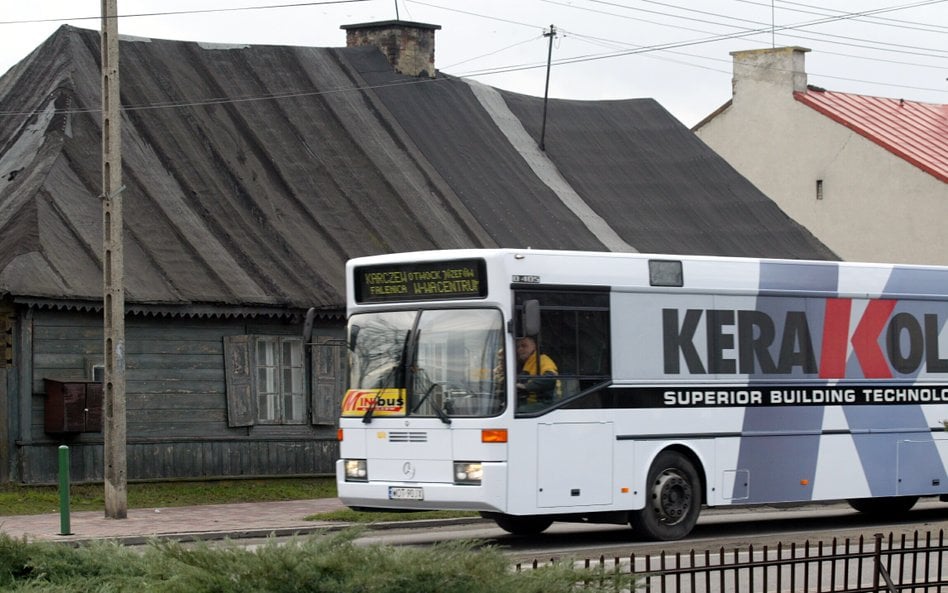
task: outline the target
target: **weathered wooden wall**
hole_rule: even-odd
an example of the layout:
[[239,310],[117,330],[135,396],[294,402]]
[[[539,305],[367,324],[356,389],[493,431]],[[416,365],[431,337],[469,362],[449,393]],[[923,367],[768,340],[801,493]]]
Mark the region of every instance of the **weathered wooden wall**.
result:
[[14,352],[14,337],[15,321],[14,310],[9,302],[0,301],[0,483],[10,481],[14,466],[12,453],[15,447],[15,440],[16,432],[10,424],[11,419],[16,417],[16,399],[9,394],[16,392],[16,374],[13,368]]
[[[128,476],[130,480],[331,474],[337,451],[336,430],[331,424],[228,427],[223,348],[223,336],[247,334],[276,335],[299,335],[300,325],[275,319],[189,319],[129,315],[126,322]],[[102,322],[100,314],[33,309],[31,316],[21,315],[20,319],[31,317],[32,336],[30,368],[18,376],[31,378],[29,422],[19,421],[21,433],[17,441],[19,482],[43,483],[56,481],[58,445],[70,445],[73,481],[102,480],[102,432],[59,435],[44,432],[45,379],[89,381],[91,365],[102,363]],[[341,324],[334,327],[318,327],[313,336],[341,337]]]

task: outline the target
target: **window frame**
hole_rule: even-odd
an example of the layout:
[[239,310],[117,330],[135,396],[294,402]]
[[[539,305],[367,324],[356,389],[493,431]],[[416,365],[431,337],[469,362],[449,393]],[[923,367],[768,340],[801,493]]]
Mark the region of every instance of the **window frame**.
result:
[[[277,426],[299,426],[309,424],[311,416],[310,390],[305,344],[302,336],[271,334],[224,335],[224,365],[228,427]],[[272,388],[261,391],[260,374],[263,369],[270,369],[269,375],[272,379]],[[288,397],[294,398],[300,407],[295,414],[287,414],[286,403]],[[290,355],[293,360],[288,364],[284,364],[284,348],[287,344],[296,351],[296,356]],[[268,357],[260,349],[262,344],[268,344],[273,355],[271,360],[260,360]],[[298,392],[284,387],[288,377],[291,384],[295,381]],[[270,397],[270,402],[263,401],[261,397]],[[271,414],[261,413],[271,409]]]
[[[297,336],[257,335],[253,337],[253,344],[251,362],[253,378],[253,395],[255,407],[255,424],[266,425],[295,425],[306,424],[308,419],[304,346],[302,338]],[[296,350],[297,364],[287,364],[285,347],[295,345]],[[299,390],[287,389],[287,370],[292,374],[296,370]],[[287,413],[287,402],[291,397],[299,402],[300,408],[296,417]],[[268,370],[268,389],[264,390],[260,381],[263,370]],[[262,414],[264,408],[273,412],[272,416]],[[270,353],[261,352],[261,346],[266,346]],[[290,383],[294,382],[291,376]]]
[[[541,312],[541,331],[537,345],[542,353],[551,356],[559,368],[558,379],[561,398],[554,401],[552,406],[539,410],[518,408],[517,415],[531,415],[547,411],[575,398],[589,389],[606,383],[611,380],[611,294],[608,287],[592,287],[533,285],[514,285],[514,302],[516,313],[515,333],[519,337],[520,319],[524,301],[531,299],[538,299]],[[591,313],[600,317],[602,335],[599,342],[601,366],[596,373],[581,373],[580,363],[587,359],[581,334],[580,316],[585,313]],[[572,328],[573,334],[568,341],[572,353],[567,357],[568,350],[563,346],[552,346],[548,343],[559,333],[550,321],[558,318],[565,319],[565,315],[573,315],[574,322],[559,329]],[[575,391],[565,386],[573,382]],[[560,330],[559,335],[567,335]]]

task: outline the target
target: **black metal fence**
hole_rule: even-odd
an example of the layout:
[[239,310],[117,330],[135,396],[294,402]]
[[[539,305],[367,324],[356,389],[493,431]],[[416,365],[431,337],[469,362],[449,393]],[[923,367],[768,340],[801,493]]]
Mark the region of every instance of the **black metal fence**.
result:
[[592,559],[581,562],[586,568],[605,568],[637,576],[637,591],[649,593],[768,593],[784,592],[831,593],[864,593],[877,592],[900,593],[930,593],[948,591],[948,581],[945,574],[945,554],[948,550],[942,530],[936,533],[915,531],[913,535],[877,534],[871,538],[846,539],[812,543],[726,549],[645,555]]

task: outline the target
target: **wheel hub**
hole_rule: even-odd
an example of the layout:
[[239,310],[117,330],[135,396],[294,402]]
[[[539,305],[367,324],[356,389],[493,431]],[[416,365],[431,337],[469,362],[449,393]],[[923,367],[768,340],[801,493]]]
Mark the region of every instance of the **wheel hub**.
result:
[[665,470],[657,478],[653,488],[652,497],[653,508],[662,522],[668,525],[673,525],[683,520],[691,507],[692,495],[692,489],[690,483],[674,470]]

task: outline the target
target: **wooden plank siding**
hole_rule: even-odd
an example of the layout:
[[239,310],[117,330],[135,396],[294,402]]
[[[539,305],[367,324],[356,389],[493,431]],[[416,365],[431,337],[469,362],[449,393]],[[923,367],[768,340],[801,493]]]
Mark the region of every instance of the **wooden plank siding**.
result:
[[[337,443],[333,440],[323,439],[306,441],[238,440],[150,443],[129,443],[127,453],[129,461],[128,480],[212,479],[267,476],[328,475],[334,472],[334,461],[337,455]],[[73,483],[102,481],[102,448],[101,443],[70,443],[70,472]],[[48,484],[55,483],[58,469],[55,447],[49,452],[45,446],[36,445],[23,448],[23,483]]]
[[[223,344],[225,335],[297,335],[301,327],[276,319],[182,319],[130,316],[126,320],[126,384],[128,477],[135,480],[331,474],[337,453],[336,432],[332,424],[258,425],[229,428]],[[44,432],[45,394],[44,378],[62,381],[89,381],[91,364],[102,364],[102,320],[100,314],[32,309],[32,351],[31,356],[29,434],[21,434],[17,444],[19,460],[19,482],[48,483],[56,481],[58,445],[65,443],[71,447],[71,478],[78,482],[102,480],[102,433],[51,434]],[[344,334],[341,325],[317,330],[317,334],[337,339]]]

